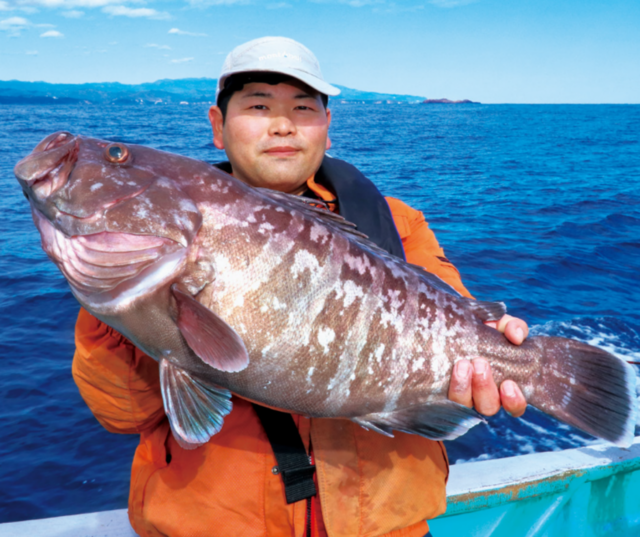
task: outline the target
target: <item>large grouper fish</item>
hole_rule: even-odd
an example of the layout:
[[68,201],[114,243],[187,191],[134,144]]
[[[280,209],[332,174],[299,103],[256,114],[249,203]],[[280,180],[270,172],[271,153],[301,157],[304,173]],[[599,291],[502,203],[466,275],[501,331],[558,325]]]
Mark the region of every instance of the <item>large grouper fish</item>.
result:
[[219,431],[231,407],[231,392],[265,406],[313,417],[350,419],[368,429],[391,436],[394,430],[418,434],[431,439],[453,439],[482,420],[473,410],[446,399],[452,368],[457,359],[488,358],[497,382],[510,378],[520,385],[529,403],[558,419],[621,446],[632,443],[636,411],[636,377],[632,367],[602,349],[559,337],[530,337],[520,346],[511,345],[502,334],[483,323],[504,315],[504,304],[466,299],[436,277],[381,250],[339,216],[298,197],[248,186],[207,163],[137,145],[115,143],[59,132],[48,136],[14,168],[41,235],[43,248],[63,273],[81,305],[159,362],[162,396],[175,438],[186,448],[198,447]]

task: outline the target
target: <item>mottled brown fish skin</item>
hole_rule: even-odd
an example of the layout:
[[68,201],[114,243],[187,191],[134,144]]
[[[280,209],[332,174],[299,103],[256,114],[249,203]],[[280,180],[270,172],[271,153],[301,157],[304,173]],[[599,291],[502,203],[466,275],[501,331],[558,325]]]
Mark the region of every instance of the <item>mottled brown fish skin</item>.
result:
[[[165,359],[193,375],[252,400],[306,416],[354,418],[445,401],[453,364],[459,359],[488,358],[496,381],[515,379],[531,402],[544,409],[553,406],[558,415],[564,411],[548,398],[548,373],[557,359],[539,338],[531,338],[518,348],[483,323],[464,299],[434,287],[425,276],[399,259],[381,253],[341,227],[259,189],[253,189],[205,163],[140,146],[126,145],[131,159],[122,165],[104,161],[108,142],[56,132],[16,166],[16,175],[29,197],[45,250],[62,270],[81,304],[157,360]],[[210,367],[189,348],[176,325],[177,310],[170,286],[180,284],[201,303],[229,324],[245,342],[250,365],[233,374]],[[99,244],[100,237],[112,237],[117,244],[109,250]],[[562,372],[558,387],[571,385],[570,373]],[[136,243],[136,253],[117,245],[125,241]]]

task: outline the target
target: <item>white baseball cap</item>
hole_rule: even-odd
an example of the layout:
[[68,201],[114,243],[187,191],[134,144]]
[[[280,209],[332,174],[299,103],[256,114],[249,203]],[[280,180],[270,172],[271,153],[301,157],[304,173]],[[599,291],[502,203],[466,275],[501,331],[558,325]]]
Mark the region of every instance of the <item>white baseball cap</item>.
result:
[[216,102],[224,87],[224,83],[229,76],[239,73],[248,72],[270,72],[288,75],[303,82],[320,93],[334,97],[340,93],[339,89],[327,83],[323,78],[318,61],[310,50],[296,41],[285,37],[262,37],[240,45],[231,51],[225,60],[218,80],[216,94]]

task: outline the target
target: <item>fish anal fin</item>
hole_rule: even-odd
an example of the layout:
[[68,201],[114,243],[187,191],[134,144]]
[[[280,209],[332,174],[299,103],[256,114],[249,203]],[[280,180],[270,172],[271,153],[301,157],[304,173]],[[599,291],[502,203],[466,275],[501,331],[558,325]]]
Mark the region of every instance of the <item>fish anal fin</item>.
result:
[[171,363],[166,359],[162,359],[160,363],[160,373],[161,389],[166,413],[169,419],[170,426],[179,445],[185,449],[194,449],[205,443],[222,428],[224,417],[232,410],[231,394],[228,390],[207,384],[199,379],[193,377],[187,372]]
[[501,302],[478,301],[467,298],[459,298],[465,305],[468,308],[480,319],[484,322],[489,321],[496,321],[503,317],[506,313],[507,309],[505,304]]
[[[354,418],[351,420],[358,424],[365,429],[373,431],[383,435],[389,437],[393,438],[394,436],[391,429],[383,423],[379,421],[375,422],[370,420],[369,416],[365,416],[361,418]],[[370,416],[376,416],[375,414]]]
[[225,372],[239,372],[246,368],[249,362],[248,354],[243,341],[233,328],[213,312],[201,304],[181,286],[174,284],[172,290],[178,309],[177,325],[187,343],[197,356],[210,366]]
[[375,413],[361,416],[352,420],[364,427],[388,436],[392,436],[391,431],[396,431],[419,435],[432,440],[451,440],[464,434],[472,427],[484,421],[474,410],[447,400],[409,407],[389,412]]

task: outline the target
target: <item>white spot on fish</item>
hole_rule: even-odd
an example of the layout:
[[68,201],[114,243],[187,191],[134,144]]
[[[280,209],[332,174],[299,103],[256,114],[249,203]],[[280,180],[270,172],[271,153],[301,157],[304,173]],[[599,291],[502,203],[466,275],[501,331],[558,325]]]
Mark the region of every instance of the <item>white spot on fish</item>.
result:
[[367,256],[364,255],[360,256],[355,256],[345,255],[344,260],[349,267],[350,268],[357,271],[362,276],[365,272],[371,268],[370,262]]
[[294,279],[297,279],[298,275],[308,269],[311,273],[312,277],[320,270],[320,266],[317,257],[313,254],[306,250],[301,250],[295,254],[295,260],[290,269],[293,275]]
[[342,290],[345,296],[344,301],[344,307],[346,308],[350,306],[355,300],[364,296],[363,289],[350,280],[346,280],[343,285]]
[[397,309],[401,307],[404,303],[404,301],[399,300],[400,291],[398,290],[391,290],[391,288],[388,292],[389,302],[391,307],[395,309]]
[[335,339],[335,332],[330,328],[323,328],[325,327],[319,329],[318,336],[318,340],[319,344],[323,347],[324,353],[326,355],[329,351],[329,346]]
[[385,349],[385,345],[384,344],[380,344],[377,349],[376,349],[374,354],[376,359],[376,361],[380,363]]
[[324,226],[314,223],[311,229],[310,236],[311,240],[315,242],[319,242],[322,244],[326,243],[327,238],[326,238],[329,234],[328,230]]
[[313,366],[309,368],[306,379],[308,383],[311,383],[312,381],[312,376],[315,368]]
[[413,360],[412,365],[412,372],[416,372],[422,368],[426,359],[422,356],[421,357],[415,360]]
[[98,189],[103,187],[103,184],[101,183],[94,183],[90,188],[90,189],[92,192]]
[[258,231],[259,233],[264,234],[268,231],[272,231],[274,228],[275,230],[274,226],[267,222],[263,223],[259,226]]

